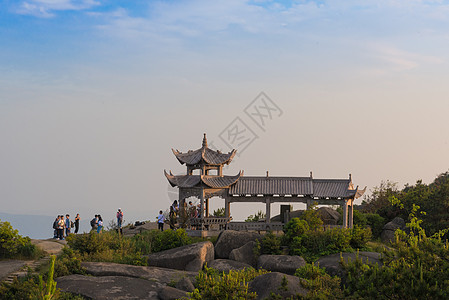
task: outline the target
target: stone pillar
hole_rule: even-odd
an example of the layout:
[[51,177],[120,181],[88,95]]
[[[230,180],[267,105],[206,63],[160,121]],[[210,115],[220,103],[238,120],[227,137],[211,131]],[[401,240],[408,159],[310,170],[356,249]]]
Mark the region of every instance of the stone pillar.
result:
[[353,228],[353,201],[351,201],[351,204],[347,207],[349,208],[348,217],[349,228]]
[[271,213],[271,200],[272,199],[268,198],[266,200],[266,223],[270,223]]
[[343,228],[347,228],[348,226],[348,205],[346,200],[344,200],[343,209]]
[[227,196],[225,199],[225,217],[229,219],[230,217],[230,202]]
[[205,201],[206,204],[205,217],[209,217],[209,198],[206,198]]

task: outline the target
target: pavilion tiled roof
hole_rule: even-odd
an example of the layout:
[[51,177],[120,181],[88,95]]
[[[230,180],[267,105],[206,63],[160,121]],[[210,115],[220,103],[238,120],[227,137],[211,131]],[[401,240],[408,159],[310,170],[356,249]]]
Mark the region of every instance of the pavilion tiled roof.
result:
[[215,151],[209,148],[208,148],[206,136],[204,133],[203,143],[201,148],[193,151],[191,150],[185,153],[183,153],[177,150],[172,149],[174,154],[181,164],[191,165],[195,165],[199,163],[203,160],[207,164],[212,165],[216,165],[229,164],[234,157],[236,153],[235,149],[227,153],[223,153],[219,151]]
[[288,195],[296,196],[300,195],[321,198],[350,198],[357,194],[357,189],[352,189],[351,179],[316,179],[308,177],[251,177],[242,176],[236,183],[229,188],[229,194],[242,196],[273,195],[283,196]]
[[239,180],[239,178],[244,174],[241,172],[234,176],[224,176],[202,175],[174,175],[170,172],[171,173],[164,172],[165,176],[173,187],[176,186],[182,188],[191,188],[196,186],[200,186],[203,184],[211,188],[226,188],[230,186]]

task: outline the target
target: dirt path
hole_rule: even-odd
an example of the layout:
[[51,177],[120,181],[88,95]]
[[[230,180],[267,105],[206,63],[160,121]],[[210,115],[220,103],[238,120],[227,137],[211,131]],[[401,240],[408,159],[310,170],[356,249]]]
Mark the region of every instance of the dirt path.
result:
[[6,260],[0,261],[0,281],[8,282],[11,283],[14,279],[18,277],[25,276],[27,272],[27,267],[29,267],[34,271],[38,267],[43,264],[49,261],[51,255],[57,255],[61,252],[63,247],[66,245],[66,241],[60,241],[51,239],[45,240],[39,240],[31,239],[32,243],[47,253],[47,255],[42,258],[38,260],[31,260],[27,261],[19,260]]

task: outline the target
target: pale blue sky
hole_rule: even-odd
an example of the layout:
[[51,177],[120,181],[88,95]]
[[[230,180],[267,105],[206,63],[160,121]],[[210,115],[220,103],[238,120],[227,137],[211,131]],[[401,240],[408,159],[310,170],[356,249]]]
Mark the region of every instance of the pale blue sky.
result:
[[[30,0],[0,2],[0,210],[7,213],[38,214],[81,213],[86,220],[98,212],[110,220],[118,207],[122,207],[128,220],[155,218],[158,211],[168,206],[167,185],[163,170],[184,171],[171,152],[172,147],[184,151],[201,147],[202,132],[206,132],[217,147],[227,150],[218,136],[235,117],[241,117],[259,136],[230,167],[228,173],[234,174],[243,169],[247,175],[264,175],[267,169],[273,175],[307,176],[312,169],[315,177],[345,178],[351,172],[355,183],[372,188],[385,178],[403,184],[422,179],[427,183],[449,167],[449,136],[447,116],[449,112],[449,1],[111,1]],[[262,132],[244,113],[244,109],[263,90],[283,111],[282,116],[273,119]],[[244,206],[234,209],[234,219],[241,219],[261,208]],[[214,206],[223,206],[220,199]]]

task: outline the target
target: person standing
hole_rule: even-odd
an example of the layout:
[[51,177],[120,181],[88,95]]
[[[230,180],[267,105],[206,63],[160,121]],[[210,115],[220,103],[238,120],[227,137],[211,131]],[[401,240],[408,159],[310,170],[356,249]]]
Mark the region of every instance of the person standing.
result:
[[75,218],[75,229],[74,233],[77,234],[79,230],[79,228],[80,218],[79,213],[78,213]]
[[97,233],[100,233],[103,227],[103,221],[101,215],[98,215],[97,229]]
[[96,216],[90,221],[91,229],[92,230],[96,230],[97,228],[98,219],[98,215],[94,215]]
[[66,214],[65,225],[65,236],[68,236],[70,234],[71,230],[71,222],[69,216],[70,218],[69,214]]
[[58,236],[59,240],[64,240],[64,229],[65,225],[64,216],[62,215],[59,216],[58,227]]
[[120,233],[122,233],[122,227],[123,217],[123,213],[121,209],[122,208],[118,208],[117,215],[116,214],[117,220],[117,228]]
[[164,224],[165,220],[165,215],[164,217],[163,213],[161,209],[159,212],[158,218],[157,216],[158,222],[158,229],[162,231],[163,231]]
[[58,237],[58,229],[59,215],[58,215],[55,220],[53,224],[54,233],[54,237],[52,238],[57,239]]

